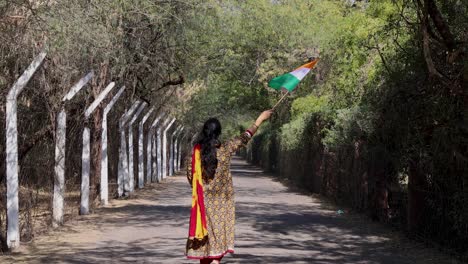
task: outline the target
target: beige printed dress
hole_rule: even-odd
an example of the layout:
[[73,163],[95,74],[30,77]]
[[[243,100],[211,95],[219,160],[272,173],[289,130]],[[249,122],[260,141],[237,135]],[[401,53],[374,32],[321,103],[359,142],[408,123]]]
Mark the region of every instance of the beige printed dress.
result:
[[[223,257],[226,253],[234,253],[234,237],[235,215],[235,207],[233,183],[230,171],[230,164],[232,155],[241,147],[245,145],[251,138],[250,134],[247,132],[239,136],[234,138],[222,144],[217,150],[218,165],[213,179],[208,182],[203,178],[204,190],[204,199],[207,222],[208,239],[196,244],[193,240],[188,239],[186,249],[186,256],[190,259],[217,258]],[[191,159],[188,159],[187,166],[187,177],[190,184],[192,179]]]

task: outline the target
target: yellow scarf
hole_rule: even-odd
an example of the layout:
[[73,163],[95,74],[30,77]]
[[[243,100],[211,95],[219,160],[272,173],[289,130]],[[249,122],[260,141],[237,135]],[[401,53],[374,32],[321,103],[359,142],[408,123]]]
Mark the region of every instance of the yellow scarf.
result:
[[189,237],[192,238],[192,237],[198,240],[201,240],[208,236],[206,217],[204,201],[203,186],[202,172],[201,159],[201,146],[197,144],[194,148],[192,156],[192,203],[190,223],[189,233]]

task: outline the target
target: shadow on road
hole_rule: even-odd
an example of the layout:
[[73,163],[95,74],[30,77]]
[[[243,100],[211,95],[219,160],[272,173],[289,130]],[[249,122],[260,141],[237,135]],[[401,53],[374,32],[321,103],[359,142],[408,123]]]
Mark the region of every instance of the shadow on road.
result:
[[[332,210],[324,209],[320,201],[312,197],[291,191],[280,183],[267,176],[259,169],[235,158],[232,167],[236,192],[236,254],[232,257],[226,257],[223,263],[313,263],[320,264],[343,263],[426,263],[456,263],[416,243],[412,243],[392,233],[378,225],[359,218],[346,215],[338,215]],[[184,258],[183,253],[187,232],[191,191],[184,176],[180,175],[169,179],[165,182],[139,192],[134,199],[123,201],[114,201],[111,207],[98,209],[95,214],[64,228],[67,232],[56,232],[28,246],[26,252],[10,256],[6,261],[30,263],[197,263]]]

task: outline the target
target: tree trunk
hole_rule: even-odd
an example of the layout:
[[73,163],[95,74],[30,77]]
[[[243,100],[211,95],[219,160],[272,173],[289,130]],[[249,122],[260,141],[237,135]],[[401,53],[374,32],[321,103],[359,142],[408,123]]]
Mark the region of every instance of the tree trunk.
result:
[[425,0],[425,7],[439,33],[442,37],[444,43],[450,52],[456,49],[456,46],[455,39],[438,8],[434,0]]
[[422,174],[420,170],[418,161],[412,161],[410,163],[408,179],[408,207],[407,212],[408,218],[407,223],[408,231],[415,231],[419,228],[422,219],[425,206],[425,191],[427,186],[427,182],[424,174]]
[[95,111],[93,115],[92,129],[91,150],[91,164],[92,172],[90,176],[91,177],[90,182],[90,200],[93,205],[98,201],[97,199],[100,191],[101,161],[101,154],[102,150],[101,146],[102,128],[102,117],[103,111],[102,107],[98,107]]
[[369,185],[369,206],[371,218],[378,221],[384,222],[388,221],[389,217],[389,177],[387,176],[387,172],[389,169],[390,164],[388,160],[388,154],[386,150],[381,148],[375,148],[371,153],[370,167],[368,169],[368,179],[373,181]]
[[[96,109],[93,113],[92,124],[91,145],[91,165],[92,171],[90,175],[90,199],[92,207],[99,203],[99,199],[97,199],[100,192],[101,164],[100,160],[102,152],[101,145],[102,129],[103,103],[101,103]],[[92,90],[94,97],[96,99],[106,86],[108,81],[108,70],[109,62],[105,62],[101,64],[99,72],[99,79],[94,81]],[[106,100],[102,101],[106,103]]]

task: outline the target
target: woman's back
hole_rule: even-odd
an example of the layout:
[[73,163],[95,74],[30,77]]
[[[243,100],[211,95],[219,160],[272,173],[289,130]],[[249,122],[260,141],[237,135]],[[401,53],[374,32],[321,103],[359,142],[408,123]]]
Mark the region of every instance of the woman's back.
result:
[[[187,256],[190,258],[199,258],[208,256],[213,257],[219,257],[225,254],[234,252],[234,240],[235,210],[234,191],[230,168],[230,164],[232,155],[249,141],[250,137],[249,133],[245,133],[240,136],[232,139],[220,145],[216,150],[216,155],[218,162],[216,170],[212,179],[204,176],[203,183],[204,204],[206,212],[207,227],[209,240],[203,242],[196,245],[193,244],[187,248]],[[192,182],[192,170],[191,163],[187,162],[188,166],[187,171],[189,182]]]
[[232,155],[249,141],[261,123],[272,115],[272,110],[263,112],[246,132],[220,145],[218,139],[221,132],[221,125],[217,119],[211,118],[205,122],[200,137],[194,147],[191,160],[187,160],[187,178],[192,187],[192,205],[189,232],[186,249],[187,258],[200,259],[202,263],[218,263],[225,254],[234,252],[234,240],[235,208],[233,183],[230,171],[230,164]]

